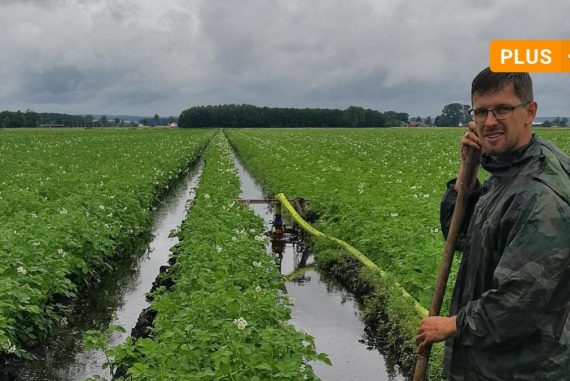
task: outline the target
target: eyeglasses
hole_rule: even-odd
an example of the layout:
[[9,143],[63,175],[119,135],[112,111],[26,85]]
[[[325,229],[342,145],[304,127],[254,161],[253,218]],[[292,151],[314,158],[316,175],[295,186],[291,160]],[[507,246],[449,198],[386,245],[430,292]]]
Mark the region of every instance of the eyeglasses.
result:
[[472,109],[468,111],[473,120],[476,121],[481,122],[486,120],[489,112],[492,112],[494,116],[497,120],[501,120],[505,119],[510,116],[514,109],[528,105],[531,101],[527,101],[515,106],[509,105],[499,105],[492,109],[479,108],[477,109]]

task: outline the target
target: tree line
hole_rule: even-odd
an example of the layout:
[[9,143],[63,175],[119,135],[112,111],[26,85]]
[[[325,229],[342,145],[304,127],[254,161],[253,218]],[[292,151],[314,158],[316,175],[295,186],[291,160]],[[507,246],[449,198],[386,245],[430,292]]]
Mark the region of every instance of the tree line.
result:
[[564,117],[563,118],[557,117],[552,120],[553,121],[547,120],[541,123],[542,128],[543,127],[556,127],[554,126],[563,127],[567,127],[568,125],[568,118]]
[[408,114],[389,111],[383,113],[375,110],[355,106],[351,106],[344,110],[336,109],[306,108],[281,108],[261,107],[244,104],[240,105],[230,104],[226,105],[219,105],[197,106],[184,110],[180,115],[178,123],[179,127],[187,128],[210,127],[372,127],[399,126],[408,122]]
[[18,128],[27,127],[58,126],[64,127],[81,126],[99,126],[103,127],[120,126],[135,126],[139,124],[124,122],[116,118],[110,121],[105,115],[96,120],[92,115],[72,115],[61,113],[40,113],[29,110],[24,112],[18,111],[14,112],[10,111],[4,111],[0,112],[0,128]]
[[[419,116],[411,117],[406,113],[392,111],[380,112],[376,110],[355,106],[351,106],[344,110],[338,109],[304,108],[278,108],[260,107],[246,104],[240,105],[233,104],[225,105],[195,106],[183,111],[178,121],[179,127],[334,127],[377,127],[400,126],[466,126],[471,119],[468,112],[471,106],[459,103],[451,103],[444,106],[441,113],[432,120],[431,116],[424,118]],[[58,113],[40,113],[27,110],[14,112],[6,111],[0,112],[0,128],[40,127],[48,125],[65,127],[78,126],[99,126],[103,127],[120,126],[136,126],[140,124],[147,126],[169,125],[176,122],[176,117],[161,118],[157,113],[153,118],[143,118],[139,123],[122,121],[117,118],[110,120],[104,115],[96,119],[91,115],[73,115]],[[568,127],[568,118],[555,117],[552,121],[546,121],[541,124],[545,127]]]

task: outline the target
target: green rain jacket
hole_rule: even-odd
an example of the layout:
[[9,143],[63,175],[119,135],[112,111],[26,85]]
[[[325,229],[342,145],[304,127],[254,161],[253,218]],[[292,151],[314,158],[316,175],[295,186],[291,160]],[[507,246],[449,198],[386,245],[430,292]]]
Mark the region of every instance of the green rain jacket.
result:
[[[570,158],[551,143],[534,135],[530,143],[497,162],[484,154],[480,163],[491,175],[482,186],[478,184],[470,200],[463,232],[458,242],[458,250],[463,252],[450,307],[450,316],[456,315],[457,334],[446,342],[445,367],[450,380],[570,380]],[[457,194],[452,179],[442,200],[441,214],[442,232],[447,236]]]

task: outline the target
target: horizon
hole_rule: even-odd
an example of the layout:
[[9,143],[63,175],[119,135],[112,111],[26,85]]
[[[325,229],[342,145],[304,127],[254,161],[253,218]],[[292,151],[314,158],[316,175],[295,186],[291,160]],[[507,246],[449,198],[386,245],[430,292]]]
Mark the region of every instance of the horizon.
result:
[[[90,113],[70,113],[62,112],[44,111],[28,110],[37,113],[46,113],[65,114],[74,116],[111,117],[115,117],[142,118],[140,119],[149,118],[153,118],[155,114],[147,115],[140,114],[138,115],[132,114]],[[566,118],[570,119],[570,112],[566,115],[537,115],[534,120],[540,119],[547,120],[558,118]],[[163,114],[157,113],[161,119],[167,119],[171,117],[178,119],[180,115],[184,110],[183,109],[180,113],[172,115]],[[425,119],[429,117],[434,118],[441,114],[433,115],[413,115],[408,113],[410,119],[419,116]],[[398,110],[384,110],[386,111],[376,110],[382,113],[389,111],[401,112],[406,113],[406,111]],[[27,112],[20,110],[0,110],[0,112],[6,111],[11,112]],[[296,109],[309,108],[313,108],[311,107],[291,107]],[[258,107],[272,107],[270,106],[262,106],[252,105]],[[202,106],[218,106],[216,105],[199,105]],[[361,106],[353,105],[360,108]],[[199,106],[191,106],[195,108]]]

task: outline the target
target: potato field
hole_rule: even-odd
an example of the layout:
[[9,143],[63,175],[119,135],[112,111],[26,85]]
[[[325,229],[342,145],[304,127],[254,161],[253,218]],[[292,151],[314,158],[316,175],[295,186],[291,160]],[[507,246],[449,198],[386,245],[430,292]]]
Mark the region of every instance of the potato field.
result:
[[[261,219],[240,201],[240,180],[232,160],[232,150],[270,198],[279,193],[308,200],[307,209],[314,217],[313,225],[325,233],[348,242],[386,272],[384,279],[361,267],[339,247],[323,240],[311,239],[317,268],[336,279],[361,297],[364,322],[380,329],[404,370],[413,365],[413,337],[421,315],[392,286],[397,282],[422,306],[429,307],[444,243],[439,222],[439,202],[448,181],[455,177],[459,164],[458,144],[463,128],[303,129],[156,129],[40,129],[0,130],[0,377],[6,363],[33,359],[35,346],[43,345],[69,325],[75,301],[97,285],[102,272],[112,272],[118,257],[128,254],[148,233],[156,203],[201,159],[204,168],[186,218],[174,235],[179,238],[166,270],[157,278],[157,286],[148,294],[150,309],[143,312],[150,320],[142,336],[128,338],[123,344],[105,349],[110,357],[109,366],[116,379],[152,380],[317,380],[311,364],[331,362],[312,336],[290,324],[292,300],[286,295],[285,280],[264,248],[268,239]],[[542,129],[536,133],[570,153],[570,129]],[[432,380],[441,377],[441,346],[436,346],[430,373]],[[443,310],[446,310],[459,257],[455,259]]]

